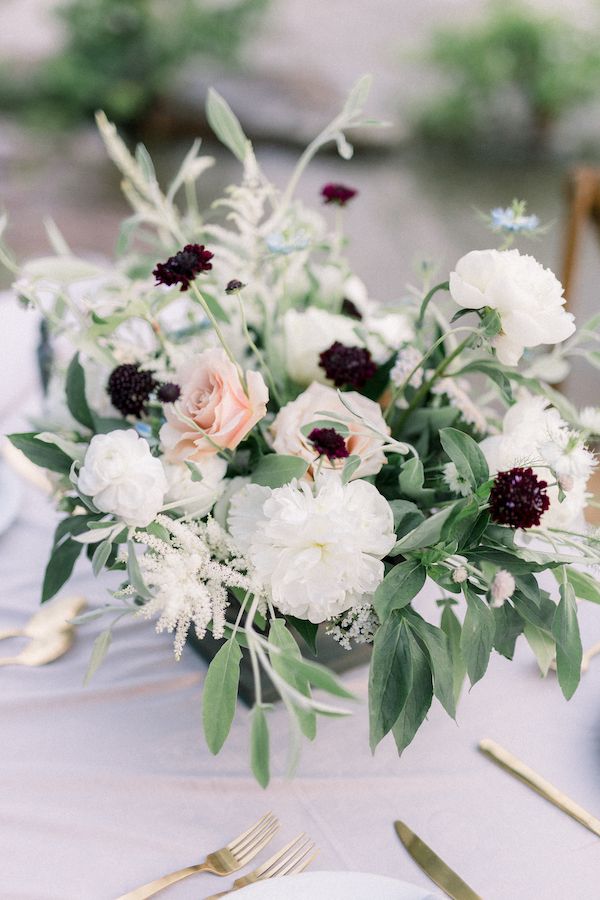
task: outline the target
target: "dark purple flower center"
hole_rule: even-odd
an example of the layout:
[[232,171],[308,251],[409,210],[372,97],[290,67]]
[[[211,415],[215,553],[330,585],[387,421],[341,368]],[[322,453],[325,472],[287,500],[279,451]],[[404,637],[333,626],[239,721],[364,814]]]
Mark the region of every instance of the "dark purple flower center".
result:
[[539,479],[531,468],[514,467],[508,471],[500,472],[496,475],[490,494],[489,500],[491,517],[494,522],[514,528],[528,528],[540,525],[542,514],[549,508],[550,502],[546,492],[547,482]]
[[181,390],[178,384],[167,382],[160,385],[157,391],[157,398],[164,403],[172,403],[178,400],[181,394]]
[[313,445],[316,451],[320,456],[325,455],[331,460],[347,458],[349,454],[344,438],[333,428],[315,428],[308,434],[308,439]]
[[344,345],[336,340],[331,347],[321,353],[319,359],[319,364],[324,370],[328,378],[338,387],[348,386],[359,389],[376,373],[377,367],[373,361],[370,352],[363,348]]
[[326,204],[333,203],[344,206],[358,193],[357,190],[338,183],[326,183],[321,190],[321,194]]
[[212,270],[212,264],[210,260],[214,257],[213,253],[205,249],[204,245],[194,244],[188,244],[180,251],[163,263],[158,263],[153,272],[157,283],[169,286],[181,283],[181,291],[187,291],[191,283],[197,275],[204,271]]
[[157,385],[152,372],[145,370],[140,370],[140,363],[119,365],[112,372],[107,383],[107,391],[113,405],[124,415],[133,415],[139,418],[145,411],[145,405]]

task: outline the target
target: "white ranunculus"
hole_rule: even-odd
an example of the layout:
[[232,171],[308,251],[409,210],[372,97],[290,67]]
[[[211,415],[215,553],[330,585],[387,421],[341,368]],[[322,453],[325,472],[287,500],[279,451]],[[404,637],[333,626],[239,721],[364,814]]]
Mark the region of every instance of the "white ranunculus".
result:
[[131,428],[93,436],[78,477],[78,487],[82,494],[90,497],[97,508],[103,512],[112,513],[130,526],[145,527],[153,520],[161,508],[168,485],[161,461],[151,455],[148,443]]
[[563,288],[554,274],[528,255],[521,255],[517,249],[503,251],[493,250],[471,251],[460,259],[450,277],[450,292],[453,299],[462,307],[473,309],[489,307],[497,310],[500,316],[502,330],[493,340],[499,360],[506,365],[516,365],[527,347],[558,343],[569,337],[575,330],[573,315],[564,311]]
[[373,485],[360,479],[343,486],[339,477],[329,477],[313,485],[296,481],[276,489],[250,484],[232,498],[228,521],[230,533],[241,550],[255,567],[256,573],[271,595],[274,604],[282,613],[319,623],[364,602],[364,598],[372,595],[384,577],[383,557],[394,547],[393,515],[390,506]]
[[336,340],[347,346],[362,346],[362,342],[355,332],[357,321],[346,316],[333,314],[319,308],[311,307],[305,311],[288,310],[283,317],[283,326],[285,345],[285,362],[287,373],[296,383],[304,386],[316,381],[326,384],[327,380],[324,369],[319,366],[319,354],[328,349]]
[[191,471],[185,463],[163,463],[168,485],[165,501],[166,504],[178,503],[177,509],[185,514],[201,518],[209,513],[225,489],[225,476],[227,468],[227,462],[219,456],[207,457],[195,464],[199,473],[202,477],[201,480],[193,480]]

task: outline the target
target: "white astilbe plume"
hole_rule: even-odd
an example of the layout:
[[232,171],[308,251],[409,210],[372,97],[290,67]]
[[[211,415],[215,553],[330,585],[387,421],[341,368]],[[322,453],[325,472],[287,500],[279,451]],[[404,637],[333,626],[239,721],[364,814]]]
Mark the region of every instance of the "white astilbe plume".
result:
[[166,516],[158,516],[156,520],[169,534],[169,542],[141,531],[133,535],[137,541],[146,545],[148,551],[138,559],[142,577],[152,596],[140,610],[140,615],[146,618],[159,617],[156,626],[157,632],[175,633],[174,648],[176,658],[180,658],[190,627],[194,625],[198,637],[202,640],[212,620],[212,633],[217,640],[224,636],[225,613],[228,602],[228,588],[236,587],[249,592],[253,592],[253,580],[247,562],[235,548],[229,535],[211,518],[206,522],[183,522],[173,520]]

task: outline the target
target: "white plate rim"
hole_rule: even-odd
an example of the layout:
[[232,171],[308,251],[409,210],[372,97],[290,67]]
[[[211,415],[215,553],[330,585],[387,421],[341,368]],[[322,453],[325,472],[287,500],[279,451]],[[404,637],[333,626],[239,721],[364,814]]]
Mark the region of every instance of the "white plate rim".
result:
[[[304,883],[310,888],[318,888],[320,880],[324,877],[328,882],[332,876],[348,882],[348,888],[352,887],[352,881],[358,887],[357,881],[362,882],[366,888],[381,888],[385,886],[400,888],[409,888],[421,893],[415,896],[414,900],[437,900],[439,895],[422,886],[389,876],[385,876],[374,873],[347,871],[321,870],[319,871],[307,872],[295,875],[285,876],[285,885],[289,886]],[[284,879],[272,879],[250,885],[238,892],[240,897],[260,897],[261,891],[265,889],[267,885],[274,886],[276,882],[281,883]],[[325,887],[330,887],[330,883],[321,885]]]

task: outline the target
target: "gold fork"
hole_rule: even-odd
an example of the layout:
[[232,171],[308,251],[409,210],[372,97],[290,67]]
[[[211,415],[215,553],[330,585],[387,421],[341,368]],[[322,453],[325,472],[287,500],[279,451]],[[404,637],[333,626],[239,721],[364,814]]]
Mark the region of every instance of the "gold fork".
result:
[[86,603],[85,598],[80,596],[69,596],[56,599],[42,606],[26,623],[22,628],[0,631],[0,640],[13,637],[25,637],[31,640],[16,656],[0,658],[0,666],[9,665],[41,666],[53,661],[66,653],[74,641],[75,629],[69,620],[78,614]]
[[155,895],[163,889],[191,875],[201,872],[209,872],[221,876],[229,875],[239,870],[254,858],[274,836],[279,827],[278,819],[269,812],[247,830],[241,834],[224,847],[208,855],[204,862],[175,871],[121,896],[117,900],[144,900]]
[[263,864],[250,873],[235,880],[231,888],[225,891],[210,896],[205,900],[216,900],[255,882],[302,872],[306,869],[318,854],[314,844],[305,834],[301,834],[293,840]]

